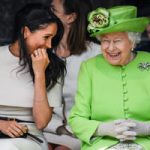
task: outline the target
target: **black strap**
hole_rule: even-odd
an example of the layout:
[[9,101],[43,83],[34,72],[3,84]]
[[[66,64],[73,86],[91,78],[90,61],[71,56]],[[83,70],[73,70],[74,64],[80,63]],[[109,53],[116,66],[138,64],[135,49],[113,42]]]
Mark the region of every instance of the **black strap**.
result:
[[62,96],[62,101],[63,107],[62,111],[63,117],[63,123],[62,121],[63,125],[59,126],[56,130],[56,132],[58,135],[62,135],[63,134],[68,135],[72,137],[75,137],[71,132],[67,130],[66,126],[67,124],[67,120],[65,112],[66,108],[66,106],[64,98]]
[[35,123],[32,121],[21,120],[16,118],[3,117],[0,116],[0,120],[13,121],[20,122],[31,123]]
[[63,107],[62,111],[63,115],[63,123],[66,127],[67,123],[66,114],[65,115],[66,106],[65,102],[64,97],[62,97],[62,101]]
[[[24,138],[28,137],[31,138],[36,141],[40,143],[44,143],[43,142],[41,139],[34,135],[28,132],[26,134],[25,132],[22,136],[16,137],[19,138]],[[11,121],[21,122],[30,123],[35,123],[32,121],[27,121],[14,118],[5,117],[1,117],[0,115],[0,120]],[[7,135],[1,132],[0,133],[0,138],[12,138]]]
[[[40,143],[44,143],[43,142],[41,139],[34,135],[28,132],[26,133],[25,133],[22,135],[18,137],[14,137],[17,138],[27,138],[27,137],[31,138],[36,141]],[[0,138],[12,138],[8,135],[4,134],[5,133],[0,132]]]
[[38,143],[43,143],[43,141],[41,139],[34,135],[28,132],[27,135],[29,137],[36,141],[40,142]]

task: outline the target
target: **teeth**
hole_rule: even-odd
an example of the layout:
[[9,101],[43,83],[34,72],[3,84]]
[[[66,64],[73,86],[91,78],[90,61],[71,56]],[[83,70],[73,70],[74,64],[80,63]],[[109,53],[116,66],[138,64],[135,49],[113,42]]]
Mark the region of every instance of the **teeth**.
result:
[[109,55],[113,57],[119,56],[119,53],[115,54],[117,53],[113,54],[110,54],[109,52]]

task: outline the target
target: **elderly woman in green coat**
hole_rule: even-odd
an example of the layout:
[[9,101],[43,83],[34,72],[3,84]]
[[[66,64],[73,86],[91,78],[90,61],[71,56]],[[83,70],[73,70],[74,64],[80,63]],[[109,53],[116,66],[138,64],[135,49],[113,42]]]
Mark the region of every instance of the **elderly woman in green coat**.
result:
[[69,122],[74,133],[82,142],[82,150],[150,150],[150,54],[145,52],[138,52],[136,53],[133,51],[140,38],[140,34],[144,31],[150,20],[145,17],[137,18],[137,9],[133,6],[119,6],[108,9],[102,8],[98,8],[90,13],[88,17],[89,24],[88,29],[92,36],[96,36],[101,42],[102,54],[99,55],[82,63],[80,70],[78,81],[78,87],[75,105],[72,110]]

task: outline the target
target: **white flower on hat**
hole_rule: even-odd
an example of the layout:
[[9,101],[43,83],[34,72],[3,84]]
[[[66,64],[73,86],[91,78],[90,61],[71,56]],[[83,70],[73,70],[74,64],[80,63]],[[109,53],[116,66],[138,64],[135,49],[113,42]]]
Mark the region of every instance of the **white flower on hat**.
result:
[[87,28],[90,33],[95,32],[97,30],[101,30],[99,29],[107,26],[108,26],[109,22],[109,14],[108,10],[107,10],[104,8],[97,8],[97,9],[93,11],[88,15],[88,19],[89,23],[88,28]]

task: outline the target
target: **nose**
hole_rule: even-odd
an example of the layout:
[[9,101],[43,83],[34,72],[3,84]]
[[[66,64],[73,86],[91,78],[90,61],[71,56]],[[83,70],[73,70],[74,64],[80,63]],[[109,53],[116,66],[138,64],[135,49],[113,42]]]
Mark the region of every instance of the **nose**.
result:
[[49,41],[45,41],[47,42],[45,44],[46,48],[51,48],[51,41],[47,40]]
[[111,53],[113,51],[115,46],[113,41],[112,40],[109,44],[108,48]]

